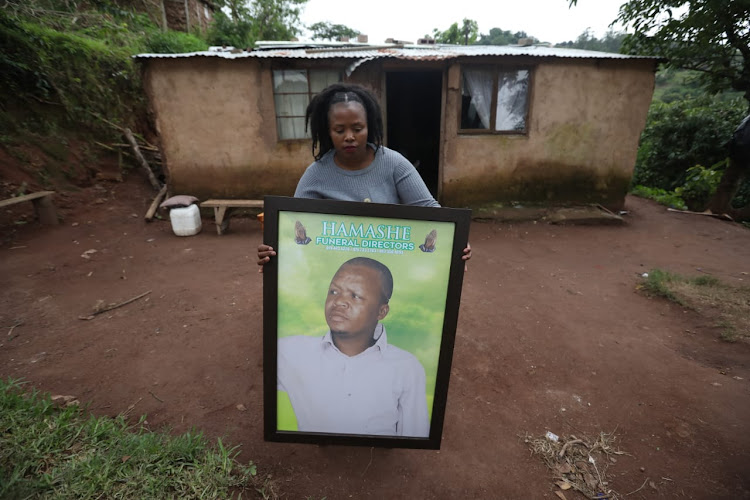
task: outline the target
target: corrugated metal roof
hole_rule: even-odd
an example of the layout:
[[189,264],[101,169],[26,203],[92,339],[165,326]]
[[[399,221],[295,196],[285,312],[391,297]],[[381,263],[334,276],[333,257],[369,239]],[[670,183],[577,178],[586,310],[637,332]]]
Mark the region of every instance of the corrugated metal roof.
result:
[[424,60],[442,60],[463,57],[496,56],[552,57],[557,58],[610,59],[658,59],[650,56],[635,56],[611,53],[540,46],[519,46],[513,45],[497,46],[407,45],[385,45],[349,44],[321,45],[290,42],[286,44],[263,44],[260,48],[248,51],[236,50],[212,50],[208,51],[176,54],[140,54],[133,57],[137,59],[167,58],[214,57],[228,59],[257,58],[304,59],[326,59],[337,58],[363,60],[382,58],[392,58],[419,61]]

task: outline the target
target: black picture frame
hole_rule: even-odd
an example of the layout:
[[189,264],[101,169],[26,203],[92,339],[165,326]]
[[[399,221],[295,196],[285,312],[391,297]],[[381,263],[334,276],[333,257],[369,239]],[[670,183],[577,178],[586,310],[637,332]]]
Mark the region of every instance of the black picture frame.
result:
[[[277,256],[264,266],[263,317],[264,437],[266,441],[429,449],[440,449],[464,271],[463,250],[468,242],[471,214],[469,209],[439,208],[266,196],[264,200],[264,242],[277,250]],[[282,380],[309,380],[306,374],[285,375],[304,363],[288,363],[287,345],[315,340],[313,351],[325,350],[317,344],[326,339],[319,334],[326,329],[331,336],[324,304],[333,292],[329,284],[342,262],[354,257],[368,257],[393,268],[393,297],[386,311],[427,308],[426,303],[433,304],[429,318],[417,325],[440,325],[429,332],[414,333],[403,328],[393,334],[388,323],[383,352],[409,352],[408,348],[394,347],[392,335],[400,335],[402,343],[425,342],[411,351],[430,351],[433,355],[408,353],[423,368],[422,383],[433,388],[424,391],[425,397],[415,397],[417,403],[427,401],[429,430],[425,436],[424,419],[411,431],[407,430],[407,420],[400,410],[394,427],[387,421],[388,428],[401,429],[392,433],[370,433],[370,418],[364,430],[354,432],[342,426],[356,425],[343,410],[340,418],[328,419],[324,431],[317,428],[298,430],[306,424],[301,417],[309,412],[300,402],[318,398],[289,383],[290,390],[278,391]],[[301,317],[312,318],[318,310],[321,325],[316,336],[296,331]],[[366,379],[358,396],[368,404],[377,405],[376,396],[369,393],[378,384]],[[331,398],[339,381],[317,383],[313,392]],[[309,302],[298,297],[305,290],[321,302],[296,310],[297,304]],[[425,299],[395,302],[399,289],[416,298],[422,289]],[[429,278],[424,284],[410,277],[424,267]],[[379,373],[378,357],[361,374]],[[392,365],[387,365],[384,378],[395,377]],[[296,340],[279,341],[291,330]],[[400,321],[415,320],[414,316],[403,312]],[[343,359],[343,355],[330,342],[325,349],[332,349]],[[317,360],[309,366],[327,366]],[[296,348],[296,352],[306,353],[307,347]],[[384,406],[392,415],[390,400]],[[284,355],[279,362],[279,343]],[[288,409],[280,409],[288,398]],[[283,423],[291,417],[294,423]],[[396,407],[403,408],[400,399]],[[401,435],[411,432],[419,435]]]

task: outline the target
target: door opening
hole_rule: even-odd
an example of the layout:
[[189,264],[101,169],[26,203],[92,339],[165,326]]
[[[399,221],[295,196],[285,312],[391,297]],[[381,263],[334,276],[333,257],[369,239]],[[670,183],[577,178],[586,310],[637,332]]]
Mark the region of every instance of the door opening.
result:
[[398,151],[414,164],[433,196],[437,198],[439,187],[440,120],[441,114],[442,72],[438,70],[432,71],[408,71],[390,72],[386,74],[387,144],[389,148]]

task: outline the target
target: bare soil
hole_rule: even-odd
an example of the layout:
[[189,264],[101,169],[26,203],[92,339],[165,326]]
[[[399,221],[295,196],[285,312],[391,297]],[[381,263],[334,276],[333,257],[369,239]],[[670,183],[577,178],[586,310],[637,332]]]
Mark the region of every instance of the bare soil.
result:
[[[0,377],[22,378],[40,390],[79,397],[95,414],[114,415],[128,411],[132,420],[145,413],[151,429],[167,426],[177,433],[194,428],[241,446],[241,459],[256,461],[262,474],[271,474],[284,498],[556,498],[550,472],[539,458],[531,455],[522,435],[595,435],[613,431],[624,454],[606,471],[612,488],[629,498],[750,498],[750,344],[721,342],[718,321],[661,299],[648,298],[637,290],[641,275],[654,267],[688,275],[709,274],[733,285],[750,284],[750,229],[721,220],[673,213],[650,201],[629,197],[623,226],[558,226],[542,222],[474,222],[470,231],[474,255],[465,278],[441,450],[433,451],[265,443],[262,434],[262,281],[255,264],[255,250],[262,237],[259,223],[251,217],[233,219],[229,233],[218,237],[208,216],[199,236],[176,237],[167,220],[144,223],[143,216],[154,195],[144,178],[132,172],[122,183],[94,181],[92,187],[58,194],[56,202],[64,221],[57,228],[34,223],[31,206],[16,205],[0,212]],[[150,295],[87,321],[78,318],[90,314],[97,302],[117,303],[149,291]],[[569,490],[566,498],[582,498]]]

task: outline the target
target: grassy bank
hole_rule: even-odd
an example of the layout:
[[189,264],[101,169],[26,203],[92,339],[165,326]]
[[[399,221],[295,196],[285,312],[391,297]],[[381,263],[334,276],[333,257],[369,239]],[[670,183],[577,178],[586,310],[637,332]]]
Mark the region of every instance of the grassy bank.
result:
[[165,432],[151,432],[143,427],[143,418],[135,425],[128,424],[123,416],[113,418],[92,416],[76,404],[58,405],[47,395],[25,388],[17,381],[0,381],[0,498],[139,498],[202,498],[273,497],[271,483],[257,477],[255,464],[239,464],[237,447],[226,447],[220,439],[213,445],[198,431],[173,436]]
[[721,339],[728,342],[734,342],[742,340],[750,340],[750,286],[731,286],[710,275],[702,275],[694,277],[688,277],[658,269],[654,269],[646,273],[645,280],[640,288],[649,295],[662,297],[674,302],[686,308],[694,310],[712,320],[714,326],[719,329]]

